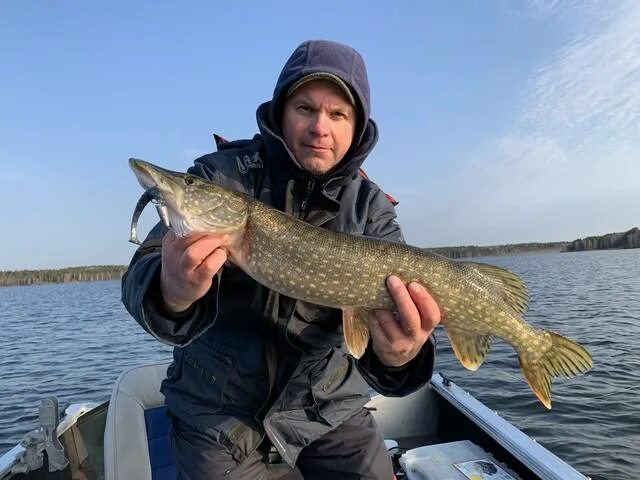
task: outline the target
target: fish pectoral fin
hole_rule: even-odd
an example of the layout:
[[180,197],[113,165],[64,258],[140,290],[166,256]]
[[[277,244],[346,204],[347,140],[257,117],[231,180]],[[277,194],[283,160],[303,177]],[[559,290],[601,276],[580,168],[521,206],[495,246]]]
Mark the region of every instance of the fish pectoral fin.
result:
[[368,319],[369,311],[361,308],[345,308],[342,310],[343,328],[343,334],[347,348],[352,356],[358,359],[364,354],[369,341],[370,333],[369,334]]
[[456,357],[464,367],[472,371],[477,370],[483,362],[486,355],[490,348],[493,337],[492,335],[471,335],[445,329]]
[[592,358],[586,349],[573,341],[553,332],[543,331],[542,335],[547,335],[551,342],[551,347],[539,358],[534,361],[529,360],[529,355],[523,351],[518,351],[520,367],[525,378],[531,389],[546,408],[551,409],[551,384],[552,378],[557,376],[572,377],[586,372],[592,368],[593,362]]
[[529,298],[527,286],[519,276],[505,269],[491,265],[481,263],[467,262],[478,270],[482,274],[491,281],[505,302],[518,313],[522,314],[527,311]]

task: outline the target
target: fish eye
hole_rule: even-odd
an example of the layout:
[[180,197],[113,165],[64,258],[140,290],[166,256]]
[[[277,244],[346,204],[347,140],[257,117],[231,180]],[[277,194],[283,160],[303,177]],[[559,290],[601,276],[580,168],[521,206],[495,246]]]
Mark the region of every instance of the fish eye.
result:
[[195,184],[195,179],[191,177],[185,177],[185,183],[190,186]]

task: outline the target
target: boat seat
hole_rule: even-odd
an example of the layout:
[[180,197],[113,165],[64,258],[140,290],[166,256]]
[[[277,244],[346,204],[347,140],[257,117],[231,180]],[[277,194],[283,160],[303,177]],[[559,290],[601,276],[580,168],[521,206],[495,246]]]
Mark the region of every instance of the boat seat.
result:
[[[176,480],[177,474],[171,451],[168,435],[171,420],[167,417],[164,397],[160,392],[160,386],[170,362],[166,362],[133,367],[123,372],[116,381],[108,407],[104,436],[104,480]],[[301,480],[302,476],[297,468],[292,469],[282,462],[274,447],[268,473],[268,480]]]
[[113,389],[108,409],[104,435],[104,464],[105,480],[174,480],[178,477],[171,453],[168,435],[170,421],[166,414],[164,397],[160,392],[160,386],[170,362],[164,362],[130,368],[120,375]]

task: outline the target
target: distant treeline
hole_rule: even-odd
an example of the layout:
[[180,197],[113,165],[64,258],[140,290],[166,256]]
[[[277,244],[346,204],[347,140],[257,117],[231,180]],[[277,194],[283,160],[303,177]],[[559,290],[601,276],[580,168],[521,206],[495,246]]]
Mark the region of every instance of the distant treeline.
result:
[[592,250],[617,249],[640,248],[640,229],[635,227],[625,232],[611,233],[600,236],[593,236],[575,240],[571,242],[527,243],[487,246],[465,246],[430,248],[428,250],[453,259],[483,256],[513,255],[540,252],[550,253],[555,252],[572,252]]
[[603,250],[604,249],[617,249],[640,248],[640,228],[634,227],[626,232],[616,233],[612,233],[601,236],[593,236],[571,242],[567,247],[567,251]]
[[469,246],[447,247],[429,248],[428,250],[446,257],[456,259],[483,256],[490,256],[513,255],[538,252],[545,252],[549,253],[566,251],[566,248],[569,242],[554,242],[550,243],[528,243],[486,246]]
[[84,282],[86,281],[109,280],[120,279],[126,270],[126,266],[122,265],[106,265],[102,266],[91,266],[75,267],[60,269],[38,270],[4,271],[0,272],[0,286],[21,285],[29,285],[51,283]]

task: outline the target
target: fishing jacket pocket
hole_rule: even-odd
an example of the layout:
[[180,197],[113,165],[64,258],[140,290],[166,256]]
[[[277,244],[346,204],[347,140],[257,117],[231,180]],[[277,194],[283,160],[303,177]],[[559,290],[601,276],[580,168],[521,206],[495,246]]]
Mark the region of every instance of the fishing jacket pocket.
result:
[[200,341],[196,340],[186,348],[174,348],[174,362],[167,372],[167,377],[163,382],[161,390],[167,398],[167,407],[179,415],[184,413],[188,417],[195,417],[201,414],[207,415],[219,413],[224,407],[224,396],[230,376],[234,368],[232,359],[224,356],[215,351],[208,350],[199,346]]
[[368,392],[368,387],[360,375],[354,373],[357,369],[355,364],[356,360],[341,349],[332,349],[327,360],[324,368],[319,375],[312,371],[309,375],[310,389],[312,394],[314,414],[322,421],[333,427],[340,424],[365,405],[369,399]]

